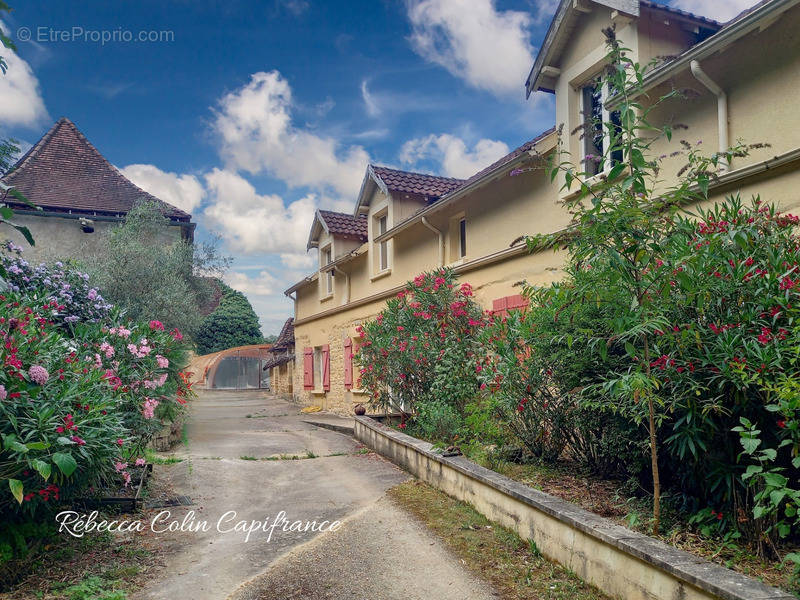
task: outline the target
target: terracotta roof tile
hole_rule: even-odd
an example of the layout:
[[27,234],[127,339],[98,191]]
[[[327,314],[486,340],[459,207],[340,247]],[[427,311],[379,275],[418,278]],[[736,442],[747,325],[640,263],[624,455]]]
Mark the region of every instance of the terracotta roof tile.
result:
[[367,219],[366,215],[360,215],[356,218],[351,214],[342,213],[324,210],[318,210],[319,214],[331,234],[349,237],[365,241],[367,240]]
[[389,191],[395,191],[419,195],[432,199],[436,199],[441,197],[460,186],[464,180],[453,178],[403,171],[380,166],[370,165],[373,171],[384,183]]
[[272,346],[272,350],[276,352],[293,348],[295,343],[293,318],[288,318],[284,324],[276,340]]
[[143,199],[154,201],[161,205],[165,216],[175,220],[188,222],[192,216],[144,191],[126,178],[104,158],[70,120],[62,117],[2,178],[3,182],[16,188],[32,202],[46,210],[69,211],[84,213],[127,214],[136,202]]

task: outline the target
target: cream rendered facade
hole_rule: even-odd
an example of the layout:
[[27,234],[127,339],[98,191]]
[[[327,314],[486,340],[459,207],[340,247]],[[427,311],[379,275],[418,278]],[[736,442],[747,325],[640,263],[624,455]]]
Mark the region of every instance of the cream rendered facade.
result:
[[[294,370],[294,395],[302,404],[313,404],[335,412],[350,413],[354,404],[369,400],[356,386],[358,365],[349,365],[348,354],[357,347],[356,325],[375,317],[386,301],[418,273],[449,264],[475,289],[477,299],[489,310],[497,299],[518,294],[517,281],[545,284],[560,278],[563,255],[550,249],[531,255],[521,246],[509,246],[518,236],[556,231],[566,226],[569,219],[558,201],[567,194],[541,169],[543,161],[555,150],[561,130],[561,145],[574,157],[586,153],[581,140],[569,133],[582,123],[583,88],[602,71],[606,53],[602,29],[614,25],[618,38],[642,64],[666,54],[671,57],[653,70],[652,98],[674,88],[695,90],[687,99],[675,99],[662,106],[654,119],[689,126],[675,136],[693,143],[701,139],[709,154],[717,150],[721,132],[718,121],[720,100],[691,73],[691,58],[726,94],[728,140],[772,144],[732,163],[708,192],[712,201],[736,192],[747,198],[755,194],[787,211],[800,206],[800,115],[794,98],[800,91],[800,53],[796,32],[800,30],[800,0],[774,0],[725,25],[646,2],[620,1],[562,0],[529,81],[528,89],[552,91],[556,98],[556,123],[561,127],[534,140],[431,203],[371,183],[369,170],[355,212],[367,212],[367,241],[360,243],[321,231],[317,247],[331,247],[331,265],[320,264],[320,270],[286,291],[295,297],[296,364]],[[304,348],[327,360],[328,382],[324,382],[324,363],[310,386],[304,371]],[[667,185],[682,165],[678,157],[662,170]],[[668,154],[677,148],[673,145],[654,148],[656,154]],[[387,263],[381,270],[381,242],[386,243]],[[327,270],[333,269],[331,293],[327,294]],[[386,216],[386,234],[379,234],[380,216]],[[461,231],[466,231],[465,256],[461,256]],[[353,369],[352,384],[347,386],[348,370]],[[524,172],[511,177],[511,172],[521,167]]]

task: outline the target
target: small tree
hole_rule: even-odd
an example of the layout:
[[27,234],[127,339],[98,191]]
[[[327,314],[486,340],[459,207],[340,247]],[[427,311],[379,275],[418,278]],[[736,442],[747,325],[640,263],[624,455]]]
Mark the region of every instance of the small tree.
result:
[[[672,91],[646,105],[638,99],[647,97],[642,84],[646,68],[629,58],[627,49],[620,45],[613,29],[604,30],[607,40],[607,68],[599,84],[612,91],[617,118],[601,124],[586,114],[586,125],[574,132],[593,136],[599,127],[606,141],[602,156],[583,156],[576,166],[560,148],[549,169],[552,180],[560,174],[564,181],[562,189],[576,192],[563,201],[572,218],[568,231],[551,235],[530,236],[527,240],[531,252],[546,246],[566,247],[573,270],[601,269],[607,274],[605,287],[598,287],[593,278],[573,278],[570,285],[552,287],[549,293],[562,296],[561,302],[621,302],[626,309],[615,321],[612,336],[592,339],[596,351],[604,358],[610,343],[622,343],[631,361],[628,371],[611,376],[603,385],[607,400],[600,402],[604,409],[623,412],[637,421],[644,421],[648,428],[653,484],[653,531],[658,534],[660,522],[660,485],[657,436],[659,426],[670,410],[670,401],[660,393],[660,383],[651,370],[652,335],[667,326],[663,303],[657,301],[670,291],[669,280],[658,275],[658,267],[673,227],[674,216],[683,206],[706,198],[710,183],[717,177],[718,167],[748,152],[742,145],[708,157],[702,155],[697,146],[681,140],[681,150],[675,152],[687,158],[674,184],[666,185],[659,177],[664,156],[653,156],[654,144],[672,139],[674,125],[657,125],[650,121],[650,114],[667,100],[680,97],[679,91]],[[599,178],[583,165],[597,163]]]
[[230,260],[220,255],[213,244],[194,244],[185,240],[170,241],[169,224],[156,203],[143,201],[130,211],[123,225],[114,229],[98,255],[83,265],[97,283],[106,298],[135,320],[157,319],[170,329],[176,328],[193,338],[202,322],[200,307],[212,292],[207,278],[198,275],[220,275],[228,266]]
[[246,297],[240,292],[232,289],[221,282],[216,282],[223,292],[218,307],[203,319],[196,337],[197,348],[198,354],[206,354],[238,346],[263,343],[265,340],[261,333],[258,317]]

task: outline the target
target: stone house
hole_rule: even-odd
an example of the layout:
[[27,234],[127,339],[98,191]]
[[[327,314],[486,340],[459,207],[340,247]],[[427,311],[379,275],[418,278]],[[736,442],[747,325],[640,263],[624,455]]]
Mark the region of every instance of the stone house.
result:
[[[356,326],[372,317],[418,273],[448,264],[473,287],[476,297],[488,310],[503,311],[525,306],[515,283],[547,284],[561,277],[562,253],[546,250],[530,255],[523,244],[511,245],[521,235],[556,232],[570,221],[559,201],[569,194],[541,168],[559,144],[575,158],[602,152],[603,136],[569,135],[584,124],[584,114],[595,114],[607,122],[615,116],[606,103],[608,90],[597,90],[596,82],[606,65],[604,28],[615,27],[616,35],[635,61],[653,64],[644,80],[650,97],[658,97],[673,89],[692,90],[686,97],[671,99],[650,116],[657,123],[682,123],[689,128],[681,134],[693,143],[702,139],[710,154],[740,139],[748,143],[769,142],[772,148],[759,149],[721,169],[708,188],[711,202],[739,192],[745,199],[756,194],[786,210],[800,206],[796,192],[800,183],[800,115],[795,106],[795,93],[800,87],[800,49],[795,42],[800,25],[800,0],[766,0],[725,24],[645,0],[561,0],[525,85],[528,93],[540,91],[555,94],[556,125],[464,181],[369,165],[352,214],[318,212],[312,224],[309,247],[318,249],[319,269],[285,291],[294,300],[297,353],[294,374],[294,394],[301,402],[340,412],[351,412],[354,404],[369,400],[357,387],[357,368],[352,359],[357,345]],[[678,157],[661,170],[667,186],[683,165]],[[669,155],[675,146],[654,147],[653,153]]]
[[294,375],[295,345],[293,318],[289,318],[284,324],[275,342],[271,348],[272,357],[264,363],[263,370],[269,371],[270,388],[272,392],[279,396],[289,399],[293,397],[294,384],[293,379]]
[[24,204],[13,202],[12,196],[0,192],[0,199],[14,209],[16,222],[29,228],[36,244],[32,248],[17,231],[11,232],[10,239],[24,248],[24,257],[31,262],[64,257],[84,257],[96,254],[111,229],[120,224],[136,202],[145,200],[157,203],[171,224],[160,241],[167,244],[176,239],[192,239],[195,226],[191,221],[191,215],[149,194],[124,177],[89,141],[69,119],[63,117],[0,178],[4,186],[15,188],[41,210],[34,210]]

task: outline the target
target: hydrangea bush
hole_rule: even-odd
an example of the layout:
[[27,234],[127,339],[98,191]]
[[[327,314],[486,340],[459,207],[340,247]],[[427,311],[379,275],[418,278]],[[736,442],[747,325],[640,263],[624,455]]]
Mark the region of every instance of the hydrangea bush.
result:
[[64,323],[75,323],[80,321],[97,322],[107,317],[113,306],[103,298],[98,289],[89,284],[89,275],[58,261],[50,266],[44,263],[34,266],[22,257],[22,248],[8,241],[2,246],[7,252],[0,252],[0,265],[6,272],[6,283],[11,291],[34,296],[43,300],[56,302],[55,312],[52,316],[52,321]]

